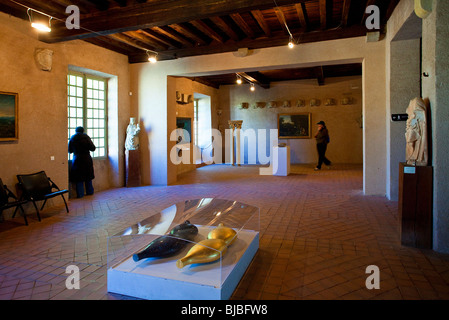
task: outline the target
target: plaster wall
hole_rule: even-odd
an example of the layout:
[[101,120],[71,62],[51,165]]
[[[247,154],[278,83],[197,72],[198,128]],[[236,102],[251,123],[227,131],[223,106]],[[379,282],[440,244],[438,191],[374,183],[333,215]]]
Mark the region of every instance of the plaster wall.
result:
[[[277,129],[278,114],[311,113],[311,139],[279,139],[279,142],[285,143],[290,146],[291,158],[291,163],[316,163],[318,159],[314,136],[316,132],[316,122],[325,121],[331,137],[331,142],[328,147],[327,156],[334,163],[363,163],[362,101],[362,77],[345,77],[343,78],[326,78],[325,85],[319,86],[316,79],[272,83],[269,89],[258,88],[253,93],[249,89],[249,85],[231,86],[229,90],[231,113],[231,120],[243,120],[242,130],[252,129],[256,131],[256,136],[258,128],[268,130],[266,141],[270,141],[268,135],[270,129]],[[247,138],[243,147],[242,154],[246,163],[251,163],[254,158],[259,164],[257,144],[248,146],[249,142]],[[341,100],[346,97],[353,99],[352,105],[342,105]],[[321,102],[320,106],[310,107],[310,99],[316,99]],[[329,106],[324,105],[327,99],[334,99],[336,104]],[[257,102],[266,102],[266,108],[255,108]],[[276,101],[279,108],[269,108],[269,101]],[[305,107],[299,107],[295,105],[298,100],[305,100]],[[246,101],[250,105],[249,109],[241,109],[241,103]],[[270,146],[268,143],[266,149],[261,151],[268,156],[270,150]],[[284,101],[288,101],[292,107],[282,107]]]
[[391,122],[391,115],[395,113],[405,113],[407,106],[412,99],[421,95],[421,47],[420,39],[422,35],[422,20],[418,18],[414,12],[414,0],[401,0],[389,20],[387,25],[386,44],[386,83],[387,87],[386,96],[387,117],[386,115],[387,143],[387,161],[386,165],[387,173],[387,198],[397,201],[399,189],[399,163],[405,161],[405,122]]
[[138,105],[140,116],[145,126],[148,151],[142,153],[143,177],[144,181],[149,184],[165,184],[169,183],[167,168],[169,160],[167,149],[171,146],[167,143],[169,114],[174,118],[175,108],[168,106],[167,99],[167,76],[190,76],[211,74],[230,73],[240,71],[251,71],[263,69],[301,67],[331,64],[362,62],[364,71],[362,87],[362,106],[364,117],[364,139],[363,143],[364,155],[364,194],[386,195],[386,125],[384,120],[386,115],[385,100],[385,41],[367,43],[365,37],[354,38],[297,45],[292,51],[286,46],[254,50],[246,57],[238,57],[231,53],[226,53],[186,58],[175,60],[161,61],[153,66],[147,63],[131,65],[131,83],[133,94],[132,104]]
[[436,251],[449,253],[449,190],[448,175],[449,159],[447,155],[449,154],[449,144],[446,142],[449,135],[449,39],[447,35],[449,34],[449,2],[441,0],[433,0],[433,12],[423,21],[423,72],[429,73],[429,77],[423,77],[422,82],[423,98],[427,100],[429,104],[431,113],[432,133],[432,163],[434,170],[434,200],[433,204],[434,242],[434,248]]
[[[0,66],[2,73],[0,80],[0,91],[19,93],[19,141],[7,143],[0,143],[0,176],[8,186],[13,187],[17,181],[15,174],[28,173],[45,170],[60,188],[68,188],[67,119],[67,75],[70,65],[107,74],[110,78],[110,89],[115,91],[110,97],[109,132],[110,153],[108,159],[94,161],[96,178],[93,183],[96,191],[124,185],[124,167],[123,163],[125,132],[130,112],[129,93],[129,67],[127,57],[82,41],[74,41],[57,44],[47,44],[37,40],[37,34],[30,26],[28,22],[0,13]],[[50,72],[40,70],[35,63],[34,54],[36,48],[45,48],[53,51],[53,66]],[[55,157],[54,161],[49,160],[51,156]]]

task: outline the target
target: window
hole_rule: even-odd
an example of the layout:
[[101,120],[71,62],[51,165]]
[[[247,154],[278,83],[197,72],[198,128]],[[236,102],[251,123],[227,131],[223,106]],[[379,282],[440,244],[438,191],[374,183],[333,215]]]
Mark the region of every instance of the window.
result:
[[[68,141],[75,132],[75,128],[79,126],[83,126],[86,132],[91,138],[96,147],[95,151],[91,152],[92,158],[99,158],[106,157],[107,151],[107,79],[79,73],[71,72],[68,75]],[[73,158],[69,153],[69,161]]]

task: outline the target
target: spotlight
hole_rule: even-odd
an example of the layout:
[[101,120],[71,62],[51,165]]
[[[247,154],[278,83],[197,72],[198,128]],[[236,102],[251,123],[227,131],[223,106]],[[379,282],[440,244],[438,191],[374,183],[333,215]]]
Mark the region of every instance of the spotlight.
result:
[[240,85],[240,84],[244,83],[243,82],[240,75],[237,74],[237,78],[236,83]]
[[255,87],[254,83],[251,83],[250,91],[251,89],[251,91],[255,91]]
[[288,46],[289,48],[293,48],[294,46],[294,40],[292,36],[291,35],[289,41]]
[[28,16],[32,27],[40,31],[45,32],[51,32],[51,21],[52,17],[49,16],[49,18],[48,25],[42,22],[35,22],[32,16],[32,14],[33,10],[29,8],[27,11]]
[[146,52],[148,56],[148,61],[151,63],[156,63],[157,61],[157,55],[159,55],[155,52],[146,51]]

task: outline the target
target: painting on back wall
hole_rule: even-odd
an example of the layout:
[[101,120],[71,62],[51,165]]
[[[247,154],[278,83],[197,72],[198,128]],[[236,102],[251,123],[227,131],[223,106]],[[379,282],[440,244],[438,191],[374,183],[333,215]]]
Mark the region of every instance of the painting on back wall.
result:
[[0,92],[0,142],[5,141],[13,141],[18,139],[18,93]]
[[311,139],[311,126],[310,128],[311,120],[311,113],[295,113],[293,114],[278,114],[278,139]]

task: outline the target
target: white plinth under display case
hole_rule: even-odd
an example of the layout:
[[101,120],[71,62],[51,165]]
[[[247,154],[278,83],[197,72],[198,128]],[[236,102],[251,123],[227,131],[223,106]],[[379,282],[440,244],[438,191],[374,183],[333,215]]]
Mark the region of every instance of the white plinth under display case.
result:
[[290,148],[289,146],[281,147],[276,146],[274,147],[273,148],[273,175],[280,176],[288,176],[290,173]]
[[[143,299],[184,300],[220,300],[229,299],[259,248],[259,209],[239,202],[221,199],[205,198],[178,203],[113,236],[108,239],[108,291]],[[192,241],[188,241],[183,249],[174,255],[166,258],[146,258],[135,262],[132,255],[143,250],[148,244],[162,236],[166,237],[172,229],[186,221],[197,227],[198,233]],[[220,225],[234,229],[236,235],[216,261],[204,263],[197,263],[178,268],[176,262],[187,254],[193,246],[202,246],[202,240],[207,239],[209,233]]]

